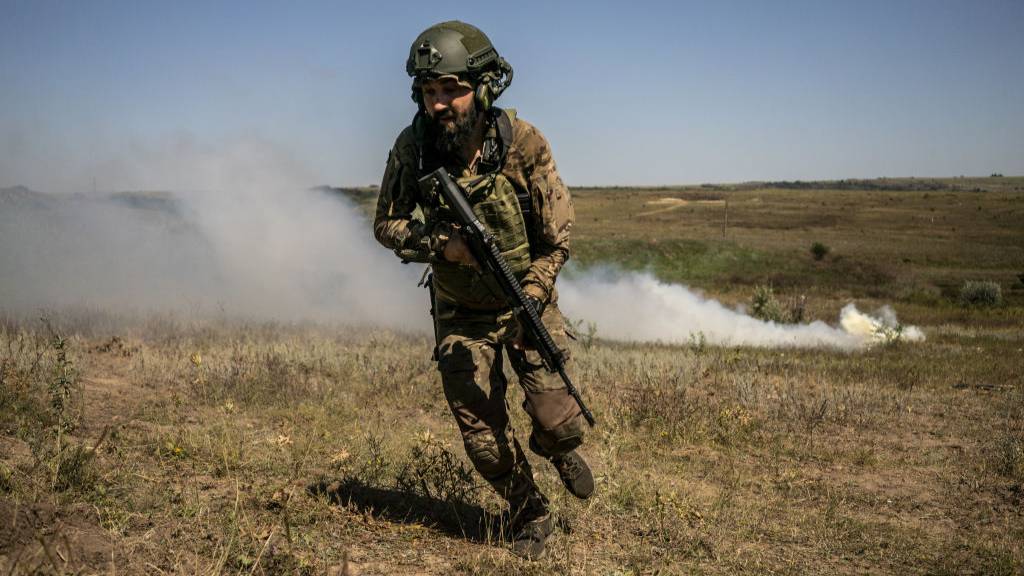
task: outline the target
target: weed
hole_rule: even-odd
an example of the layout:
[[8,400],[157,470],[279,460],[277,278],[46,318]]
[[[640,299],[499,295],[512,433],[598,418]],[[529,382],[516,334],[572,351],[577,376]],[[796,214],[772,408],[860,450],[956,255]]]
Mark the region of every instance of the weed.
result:
[[581,319],[576,321],[566,318],[566,322],[569,334],[582,346],[584,350],[590,350],[594,344],[597,337],[597,325],[593,322],[585,322]]
[[476,488],[473,471],[462,463],[452,451],[450,445],[437,439],[428,431],[417,437],[416,443],[412,446],[409,459],[403,466],[396,479],[396,486],[404,492],[415,494],[449,504],[465,504],[473,500],[472,496]]
[[[72,407],[72,394],[77,385],[77,374],[73,362],[70,358],[66,339],[58,333],[47,319],[43,319],[43,323],[50,336],[54,358],[51,375],[47,388],[51,427],[32,444],[35,448],[35,456],[38,462],[43,462],[51,473],[50,483],[53,490],[61,492],[73,489],[87,491],[95,482],[98,473],[91,466],[95,449],[86,449],[83,445],[70,443],[66,437],[77,427],[79,416]],[[47,436],[51,437],[49,443],[43,439]]]
[[180,440],[174,439],[166,439],[163,443],[159,444],[156,451],[157,455],[163,458],[179,460],[183,460],[189,458],[189,452]]
[[0,463],[0,493],[10,493],[14,488],[14,483],[13,472],[5,463]]
[[53,329],[48,320],[43,320],[52,338],[52,346],[56,354],[52,378],[48,389],[50,401],[50,409],[56,421],[56,427],[58,435],[58,453],[61,435],[72,431],[76,423],[70,412],[70,402],[76,376],[74,365],[68,356],[67,343],[65,339]]
[[790,299],[785,305],[778,300],[770,283],[755,286],[751,301],[751,314],[756,318],[766,321],[778,323],[788,323],[793,324],[802,322],[805,316],[806,300],[804,296]]
[[990,281],[967,281],[960,287],[959,297],[959,301],[962,306],[969,307],[992,307],[999,306],[1004,302],[1000,285],[996,282]]
[[1024,483],[1024,435],[1017,433],[1006,433],[995,439],[991,452],[995,472],[1018,483]]
[[715,440],[724,445],[734,445],[746,439],[756,424],[753,414],[741,405],[720,409],[715,420],[714,435]]
[[820,261],[824,259],[826,255],[828,255],[831,250],[828,246],[820,242],[815,241],[811,246],[810,251],[815,261]]
[[903,341],[902,337],[905,329],[903,325],[899,323],[895,323],[892,325],[881,324],[874,329],[874,335],[876,340],[880,342],[884,346],[895,346],[899,344]]
[[752,316],[761,320],[775,322],[779,323],[783,322],[784,314],[783,308],[776,298],[773,289],[770,285],[762,284],[755,287],[751,302],[752,308]]
[[705,351],[707,347],[707,339],[705,335],[702,331],[689,334],[688,342],[688,346],[695,354],[699,354]]
[[364,448],[362,456],[357,461],[350,477],[364,484],[371,486],[385,486],[392,477],[391,473],[392,463],[386,452],[384,435],[370,432],[364,434],[363,443]]
[[60,492],[75,490],[81,492],[89,492],[97,482],[99,475],[94,464],[95,450],[87,448],[80,444],[66,446],[55,456],[54,473],[54,489]]

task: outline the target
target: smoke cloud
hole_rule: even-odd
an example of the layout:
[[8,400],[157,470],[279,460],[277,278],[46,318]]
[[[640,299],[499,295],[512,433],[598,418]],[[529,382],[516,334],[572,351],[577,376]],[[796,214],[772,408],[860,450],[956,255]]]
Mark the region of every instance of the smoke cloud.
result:
[[[427,332],[430,328],[427,293],[416,286],[424,267],[403,264],[374,241],[367,216],[341,193],[308,189],[314,177],[296,160],[268,143],[249,140],[211,149],[181,138],[156,147],[143,147],[95,169],[103,181],[123,183],[135,190],[171,189],[175,192],[132,192],[55,196],[18,188],[0,189],[0,311],[23,313],[44,309],[83,307],[117,312],[154,311],[278,320],[314,320]],[[661,282],[648,273],[626,273],[605,268],[568,272],[559,279],[562,309],[572,318],[596,324],[599,337],[617,340],[686,343],[696,338],[712,344],[784,347],[831,347],[850,350],[897,339],[917,341],[925,337],[916,327],[900,327],[891,308],[869,317],[850,305],[843,309],[838,329],[820,321],[801,325],[784,325],[760,321],[682,286]]]
[[179,140],[101,166],[102,181],[124,182],[148,189],[171,185],[175,191],[55,196],[17,188],[0,190],[0,309],[21,314],[40,308],[82,307],[122,312],[155,310],[204,315],[214,313],[260,319],[311,320],[380,325],[405,330],[426,330],[428,305],[424,290],[415,288],[419,270],[401,264],[374,241],[364,214],[338,194],[307,189],[311,178],[297,162],[265,142],[240,142],[216,150]]
[[925,337],[917,327],[900,327],[892,310],[884,307],[879,317],[867,316],[850,303],[841,311],[840,328],[834,328],[821,321],[796,325],[765,322],[706,298],[682,285],[661,282],[649,273],[623,273],[610,269],[594,269],[559,280],[560,305],[569,317],[596,324],[598,337],[628,341],[658,341],[666,343],[687,343],[699,338],[710,344],[740,346],[777,347],[830,347],[848,350],[854,350],[878,343],[897,340],[920,341]]

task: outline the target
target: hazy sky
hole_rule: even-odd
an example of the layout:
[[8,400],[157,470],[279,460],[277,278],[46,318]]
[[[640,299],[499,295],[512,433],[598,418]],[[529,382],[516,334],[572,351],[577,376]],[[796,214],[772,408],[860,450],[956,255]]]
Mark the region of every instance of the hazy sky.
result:
[[433,22],[458,18],[482,27],[515,70],[515,81],[498,103],[513,108],[547,134],[568,184],[663,184],[755,180],[898,176],[1024,174],[1024,5],[1023,1],[677,2],[245,2],[0,1],[0,187],[18,184],[53,192],[99,189],[169,188],[190,183],[144,167],[155,158],[258,147],[312,184],[355,185],[378,183],[391,142],[415,111],[403,65],[412,39]]

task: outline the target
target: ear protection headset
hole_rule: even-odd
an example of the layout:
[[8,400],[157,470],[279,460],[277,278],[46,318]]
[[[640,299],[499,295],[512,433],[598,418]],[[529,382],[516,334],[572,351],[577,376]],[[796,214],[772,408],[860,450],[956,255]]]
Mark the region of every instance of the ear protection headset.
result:
[[[469,83],[475,84],[474,99],[479,111],[487,111],[492,107],[494,102],[508,87],[511,83],[514,73],[513,69],[504,58],[498,57],[496,70],[487,71],[469,78]],[[413,81],[411,89],[411,97],[421,110],[424,108],[421,86],[422,82],[427,76],[416,76]]]
[[480,111],[487,111],[492,107],[493,103],[504,91],[511,83],[513,76],[513,68],[502,58],[498,56],[497,70],[483,73],[478,80],[474,97]]

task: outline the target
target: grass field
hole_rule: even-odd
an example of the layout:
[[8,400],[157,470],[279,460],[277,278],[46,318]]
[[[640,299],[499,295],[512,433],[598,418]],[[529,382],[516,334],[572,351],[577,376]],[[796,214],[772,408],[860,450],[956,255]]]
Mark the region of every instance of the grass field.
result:
[[[899,343],[856,353],[821,350],[777,350],[621,343],[585,337],[573,344],[573,373],[599,421],[583,447],[599,481],[595,497],[581,503],[565,493],[550,465],[534,464],[562,524],[545,560],[527,564],[509,555],[501,505],[465,460],[424,336],[338,326],[250,323],[238,319],[67,313],[37,319],[5,318],[0,332],[0,574],[72,573],[391,574],[1020,574],[1024,568],[1024,177],[629,189],[575,189],[574,259],[584,265],[611,262],[628,269],[651,269],[662,279],[686,283],[728,303],[748,302],[757,285],[771,284],[779,298],[807,297],[807,318],[834,321],[836,310],[852,299],[867,308],[886,303],[928,335],[922,344]],[[967,280],[995,281],[1003,299],[997,307],[964,306],[958,296]],[[510,397],[517,432],[529,429],[514,385]],[[810,251],[815,241],[829,249],[819,260]]]

